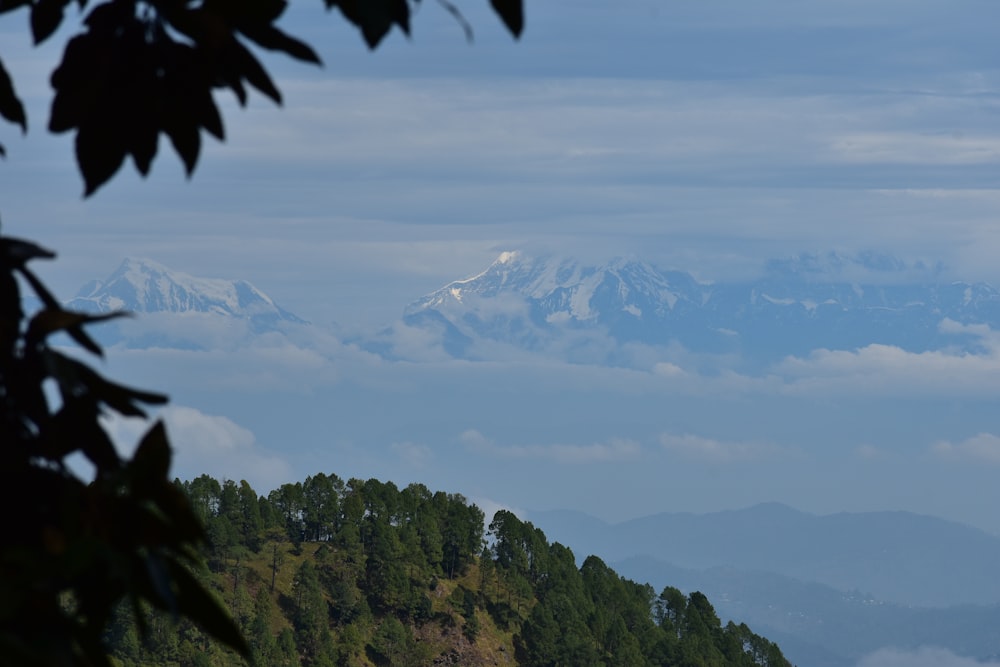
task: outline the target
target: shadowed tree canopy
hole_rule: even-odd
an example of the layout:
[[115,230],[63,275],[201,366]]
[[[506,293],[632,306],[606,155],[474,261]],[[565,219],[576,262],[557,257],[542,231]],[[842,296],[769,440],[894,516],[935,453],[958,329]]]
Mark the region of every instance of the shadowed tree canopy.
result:
[[[123,599],[130,602],[137,627],[144,634],[148,607],[188,618],[247,658],[251,648],[218,599],[198,580],[199,546],[208,538],[203,523],[212,512],[223,511],[231,532],[256,530],[263,521],[249,488],[206,483],[192,501],[169,479],[171,449],[163,423],[156,421],[141,439],[131,460],[117,452],[102,418],[111,415],[146,417],[145,406],[164,403],[167,397],[114,383],[49,342],[54,334],[66,334],[90,354],[100,357],[103,351],[84,329],[91,324],[123,314],[91,315],[65,310],[28,264],[55,254],[30,241],[0,237],[0,506],[13,509],[0,539],[0,655],[6,665],[110,665],[103,633]],[[47,40],[61,26],[70,3],[83,15],[82,31],[70,39],[50,80],[54,91],[48,127],[53,133],[75,131],[75,154],[88,197],[115,175],[129,156],[140,174],[148,174],[163,133],[170,141],[190,176],[198,160],[203,132],[223,140],[223,122],[213,96],[216,89],[227,88],[245,105],[248,85],[280,105],[281,93],[249,46],[280,52],[307,63],[321,62],[311,47],[275,25],[287,6],[286,0],[61,0],[0,0],[0,13],[26,16],[35,45]],[[358,28],[369,48],[375,48],[394,26],[409,34],[411,6],[420,0],[324,0]],[[27,131],[28,117],[9,74],[0,60],[0,116]],[[521,0],[490,0],[499,17],[516,37],[524,27]],[[331,530],[323,515],[306,514],[313,536]],[[43,304],[31,317],[22,309],[24,287]],[[85,477],[71,461],[74,457],[92,467]],[[448,0],[437,0],[446,9],[465,22]]]
[[[44,42],[60,27],[69,4],[76,4],[84,12],[83,31],[68,41],[61,62],[50,77],[54,95],[47,129],[54,133],[75,131],[75,155],[88,197],[115,174],[129,156],[140,174],[147,175],[157,152],[160,134],[167,136],[190,176],[197,164],[203,132],[223,141],[225,135],[223,122],[212,92],[218,88],[230,89],[242,105],[246,105],[248,86],[281,105],[281,92],[248,45],[282,53],[302,62],[320,65],[320,59],[312,47],[276,26],[288,5],[287,0],[110,0],[97,4],[83,0],[0,0],[0,14],[26,9],[34,44]],[[328,10],[337,9],[346,20],[358,27],[368,47],[374,49],[394,26],[409,35],[411,11],[422,0],[322,0]],[[0,116],[27,131],[27,115],[6,69],[0,59]],[[489,0],[495,12],[514,36],[520,35],[524,24],[522,0]],[[471,31],[458,9],[447,0],[437,1],[460,22],[470,36]]]

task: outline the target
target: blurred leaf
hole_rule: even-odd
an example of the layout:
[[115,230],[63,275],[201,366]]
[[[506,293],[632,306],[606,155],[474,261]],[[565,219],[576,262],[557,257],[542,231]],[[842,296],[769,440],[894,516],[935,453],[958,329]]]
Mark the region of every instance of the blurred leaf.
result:
[[32,6],[30,21],[34,43],[37,45],[53,34],[62,22],[65,3],[61,0],[36,0]]
[[44,248],[33,242],[11,237],[1,237],[0,242],[0,267],[4,264],[20,268],[28,261],[34,259],[51,259],[56,257],[55,253]]
[[282,102],[281,94],[276,87],[270,77],[251,52],[234,38],[229,48],[235,63],[239,70],[240,75],[258,90],[272,99],[279,106]]
[[6,380],[8,401],[14,406],[20,427],[27,432],[34,432],[45,422],[49,414],[49,407],[43,391],[42,384],[46,376],[44,370],[40,368],[37,357],[29,357],[14,360],[10,373]]
[[178,603],[171,586],[171,574],[163,558],[155,553],[150,553],[143,559],[151,586],[160,603],[158,606],[165,608],[176,619],[179,610]]
[[209,90],[199,91],[196,98],[198,101],[194,108],[198,115],[198,119],[204,129],[221,141],[225,138],[224,128],[221,116]]
[[184,566],[172,559],[167,559],[166,564],[175,585],[177,603],[180,612],[200,625],[205,630],[241,654],[245,658],[250,658],[250,649],[242,634],[225,609],[216,598],[206,591]]
[[178,114],[164,119],[163,131],[167,134],[175,150],[181,158],[185,166],[186,174],[190,177],[197,163],[201,145],[199,126],[195,120],[182,114]]
[[361,29],[362,35],[370,49],[375,49],[391,28],[393,24],[398,24],[405,34],[409,34],[409,6],[405,0],[325,0],[328,8],[337,6],[346,19]]
[[57,309],[46,308],[35,315],[30,321],[26,336],[26,341],[30,347],[40,342],[53,333],[64,330],[79,328],[81,325],[129,316],[129,313],[122,311],[108,313],[92,314],[65,310],[61,308]]
[[110,179],[119,169],[124,161],[127,149],[123,135],[109,117],[102,115],[78,127],[75,143],[77,161],[85,183],[84,197],[89,196]]
[[27,117],[22,103],[16,95],[12,81],[1,60],[0,63],[0,116],[13,123],[20,125],[23,132],[27,132]]
[[519,37],[523,31],[524,25],[523,0],[490,0],[491,5],[514,37]]
[[8,270],[0,273],[0,355],[8,356],[13,355],[20,330],[20,323],[24,315],[21,305],[21,299],[19,285],[12,272]]
[[[51,293],[40,280],[36,277],[32,271],[23,264],[17,268],[29,283],[36,294],[46,307],[52,309],[60,309],[61,307],[58,300]],[[22,248],[26,251],[31,251],[30,249]],[[45,249],[37,248],[40,251]]]
[[80,445],[80,449],[97,469],[99,473],[106,474],[119,469],[123,464],[114,445],[107,434],[97,421],[96,417],[98,411],[92,399],[76,399],[75,403],[82,403],[78,407],[71,403],[69,407],[71,416],[71,422],[75,429],[74,437]]
[[27,6],[31,4],[31,0],[0,0],[0,13],[5,13],[23,6]]
[[[19,270],[32,287],[48,310],[58,311],[62,309],[57,299],[52,295],[41,281],[36,277],[32,271],[25,266],[21,266]],[[87,334],[83,330],[80,325],[67,327],[66,332],[72,339],[90,352],[99,357],[103,357],[103,352],[99,345]]]
[[166,47],[166,58],[170,65],[163,79],[164,112],[168,119],[183,115],[191,117],[196,123],[218,139],[224,139],[224,128],[221,116],[213,98],[210,77],[200,69],[196,56],[196,50],[191,46],[172,41]]
[[[188,544],[193,545],[206,540],[205,531],[197,515],[192,508],[189,497],[172,483],[164,483],[158,485],[149,491],[149,495],[166,516],[171,519],[171,525],[175,538]],[[193,552],[186,555],[193,556]]]
[[[20,271],[30,284],[49,311],[62,311],[60,304],[35,275],[26,267],[21,267]],[[87,334],[83,330],[81,324],[71,325],[65,328],[67,334],[85,349],[99,357],[103,357],[103,352],[99,345]],[[25,341],[30,345],[38,343],[29,336]]]
[[152,81],[140,82],[132,93],[131,108],[125,119],[128,138],[128,150],[138,171],[144,177],[148,175],[153,160],[158,150],[159,122],[159,108],[161,91],[156,90],[159,80],[154,77]]
[[241,27],[240,32],[260,46],[267,49],[283,52],[301,61],[322,64],[320,58],[310,46],[299,40],[290,36],[273,26],[268,25],[260,27]]
[[67,44],[60,64],[53,72],[50,79],[51,85],[55,89],[48,128],[50,132],[57,133],[63,132],[78,126],[83,119],[87,117],[98,98],[98,85],[94,76],[94,64],[105,51],[89,34],[73,37]]
[[162,421],[157,421],[151,429],[146,433],[136,450],[129,468],[137,475],[139,480],[147,479],[154,483],[168,478],[169,469],[171,458],[171,452],[165,428]]
[[168,398],[161,394],[132,389],[106,380],[83,363],[52,350],[48,350],[47,357],[51,366],[52,375],[59,383],[62,390],[69,395],[77,395],[83,389],[92,394],[97,401],[105,404],[123,416],[145,417],[146,413],[137,406],[136,402],[151,404],[164,404]]

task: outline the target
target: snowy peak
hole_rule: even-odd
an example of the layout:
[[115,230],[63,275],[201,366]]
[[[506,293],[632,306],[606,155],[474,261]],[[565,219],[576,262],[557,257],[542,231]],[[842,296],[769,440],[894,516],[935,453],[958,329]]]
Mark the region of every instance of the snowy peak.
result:
[[618,312],[640,317],[644,310],[662,312],[663,308],[672,308],[679,296],[664,276],[651,266],[641,261],[619,258],[599,267],[584,266],[575,260],[553,256],[531,257],[519,251],[508,251],[502,253],[484,272],[470,278],[453,282],[413,303],[405,311],[406,316],[414,316],[425,310],[453,311],[474,308],[486,299],[513,297],[526,300],[544,315],[548,322],[586,321],[598,318],[603,314]]
[[84,286],[73,300],[66,305],[70,308],[92,312],[103,312],[122,310],[138,313],[171,313],[175,314],[200,313],[247,320],[260,329],[266,329],[279,322],[304,323],[302,319],[278,306],[270,297],[246,281],[196,277],[173,270],[152,260],[128,258],[105,281],[93,281]]
[[686,272],[664,271],[635,258],[619,258],[595,266],[559,256],[532,256],[519,251],[502,253],[483,273],[451,283],[411,304],[404,312],[404,325],[423,329],[440,338],[442,351],[457,358],[489,358],[498,350],[497,343],[524,351],[550,353],[589,363],[613,363],[633,343],[655,346],[678,344],[693,352],[735,354],[749,361],[769,362],[819,349],[851,350],[873,344],[893,345],[914,352],[951,348],[975,353],[982,350],[973,324],[1000,330],[1000,292],[985,283],[942,282],[940,265],[908,263],[882,253],[804,255],[766,263],[762,277],[752,281],[702,283]]

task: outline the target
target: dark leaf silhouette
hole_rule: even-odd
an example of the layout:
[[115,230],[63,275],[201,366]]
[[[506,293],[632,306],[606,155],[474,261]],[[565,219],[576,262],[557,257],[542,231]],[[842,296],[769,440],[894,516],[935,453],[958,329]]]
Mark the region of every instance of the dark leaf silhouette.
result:
[[63,20],[65,2],[61,0],[37,0],[32,6],[30,20],[32,33],[35,44],[39,44],[54,33]]
[[13,123],[20,125],[23,132],[27,132],[27,117],[22,103],[16,95],[12,81],[1,60],[0,63],[0,116]]
[[509,30],[515,37],[519,37],[523,31],[524,27],[523,0],[490,0],[491,5]]
[[388,33],[394,24],[399,26],[405,34],[409,34],[410,28],[409,19],[410,15],[409,6],[405,0],[326,0],[327,8],[338,7],[345,18],[359,28],[368,47],[374,50]]

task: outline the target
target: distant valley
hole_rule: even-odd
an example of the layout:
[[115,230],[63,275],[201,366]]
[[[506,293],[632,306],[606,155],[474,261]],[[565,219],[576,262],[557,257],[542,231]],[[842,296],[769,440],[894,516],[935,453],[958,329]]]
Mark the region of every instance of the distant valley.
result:
[[996,658],[1000,644],[1000,583],[996,576],[996,563],[1000,562],[1000,539],[963,525],[904,512],[879,512],[815,516],[773,503],[740,510],[697,515],[688,513],[660,514],[613,525],[574,511],[532,512],[529,517],[554,540],[567,544],[578,553],[599,555],[627,577],[657,586],[672,585],[685,590],[700,590],[714,600],[721,616],[745,621],[778,641],[794,663],[814,667],[850,667],[865,655],[885,645],[911,649],[932,645],[981,659]]

